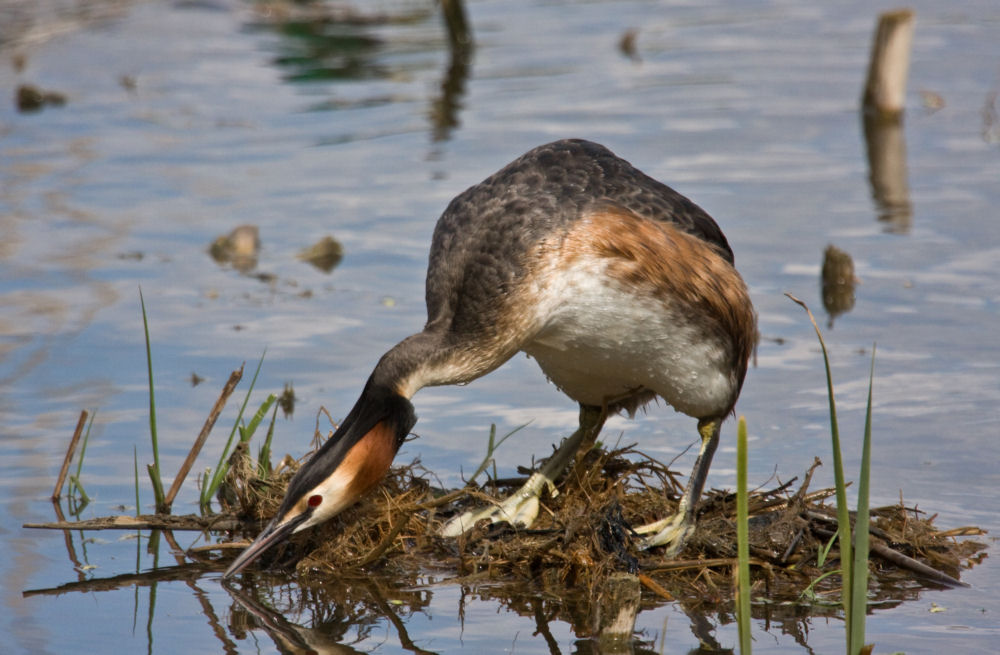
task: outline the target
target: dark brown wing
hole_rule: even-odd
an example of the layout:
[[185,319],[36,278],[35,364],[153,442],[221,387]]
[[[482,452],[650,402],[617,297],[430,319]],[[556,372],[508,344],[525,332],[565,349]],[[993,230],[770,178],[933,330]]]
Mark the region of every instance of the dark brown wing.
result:
[[505,295],[511,293],[524,273],[525,255],[539,241],[565,232],[578,218],[605,207],[620,207],[640,217],[669,223],[713,245],[722,257],[733,264],[733,253],[721,229],[703,209],[670,187],[646,175],[599,144],[581,140],[563,140],[536,147],[482,182],[461,193],[451,202],[439,220],[434,233],[430,255],[426,289],[429,328],[437,323],[448,324],[453,332],[474,331],[494,322]]

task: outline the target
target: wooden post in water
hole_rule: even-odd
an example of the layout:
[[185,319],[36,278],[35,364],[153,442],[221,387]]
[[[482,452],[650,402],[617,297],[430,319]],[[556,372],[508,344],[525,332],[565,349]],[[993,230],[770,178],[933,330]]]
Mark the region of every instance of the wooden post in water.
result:
[[886,222],[890,231],[901,233],[908,231],[912,216],[907,180],[905,138],[903,132],[903,120],[906,88],[913,32],[914,12],[906,8],[881,14],[873,40],[869,70],[862,101],[862,114],[872,190],[879,214],[879,219]]
[[913,31],[914,11],[907,9],[901,9],[881,14],[875,33],[872,48],[868,75],[862,100],[865,113],[873,113],[885,118],[900,118],[903,113]]
[[600,597],[595,608],[594,623],[599,652],[603,654],[632,652],[632,638],[640,600],[640,582],[638,576],[627,573],[614,573],[609,575],[602,588]]

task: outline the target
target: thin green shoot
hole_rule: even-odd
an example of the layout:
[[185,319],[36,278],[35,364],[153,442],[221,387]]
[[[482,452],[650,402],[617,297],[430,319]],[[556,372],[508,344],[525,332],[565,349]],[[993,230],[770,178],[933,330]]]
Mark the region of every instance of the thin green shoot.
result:
[[869,542],[869,492],[872,404],[875,357],[875,349],[873,345],[865,423],[862,458],[853,546],[851,537],[852,532],[843,471],[842,458],[835,407],[832,377],[828,354],[821,332],[813,315],[805,303],[790,294],[785,295],[804,308],[814,328],[823,354],[830,411],[838,523],[837,535],[839,542],[842,579],[841,600],[845,615],[847,655],[857,655],[871,650],[864,643],[867,600]]
[[[476,470],[467,481],[467,485],[472,485],[477,477],[484,472],[493,460],[493,455],[503,442],[519,431],[526,427],[531,423],[526,423],[517,427],[496,441],[496,424],[491,424],[486,455]],[[494,463],[494,479],[496,478],[495,461]]]
[[82,468],[88,442],[96,412],[91,412],[91,414],[86,430],[83,435],[79,455],[77,461],[77,466],[75,475],[70,475],[68,489],[69,496],[78,498],[80,502],[74,507],[74,514],[78,516],[89,503],[90,499],[80,481],[82,472]]
[[[844,476],[838,425],[831,368],[827,349],[818,325],[811,311],[805,303],[790,294],[785,294],[792,300],[801,306],[806,312],[817,336],[823,356],[826,378],[831,429],[832,454],[833,458],[838,525],[838,538],[842,571],[846,592],[847,581],[851,579],[851,567],[853,563],[851,540],[851,528],[846,493],[846,484]],[[852,625],[850,593],[842,593],[842,604],[848,629]]]
[[238,430],[240,434],[240,441],[245,443],[250,440],[268,412],[277,400],[276,394],[270,394],[260,406],[248,424],[244,426],[239,426]]
[[[138,621],[140,598],[140,591],[141,585],[135,583],[134,588],[134,597],[133,618],[132,631],[134,635]],[[142,561],[141,544],[141,530],[137,530],[136,541],[136,551],[135,572],[137,576],[140,574]],[[138,506],[138,474],[137,455],[135,445],[134,448],[135,458],[137,505],[137,516],[139,515]]]
[[858,488],[857,508],[855,522],[854,558],[850,583],[852,614],[853,623],[850,627],[850,636],[849,655],[854,655],[861,652],[865,645],[865,622],[867,603],[869,543],[869,507],[872,401],[875,360],[875,348],[873,344],[866,412],[860,478]]
[[[815,586],[820,582],[830,576],[840,574],[842,570],[838,569],[837,570],[829,571],[822,574],[810,582],[810,583],[799,595],[799,599],[817,600],[817,597],[814,591]],[[835,534],[831,540],[831,544],[836,536]]]
[[91,413],[86,430],[83,435],[80,451],[77,462],[76,474],[70,478],[69,494],[73,494],[74,486],[78,488],[85,499],[86,495],[79,482],[82,471],[82,467],[85,456],[86,450],[94,419],[96,415],[96,410]]
[[78,515],[89,503],[91,499],[80,482],[78,476],[74,474],[69,475],[70,488],[74,496],[78,501],[75,505],[72,512],[74,515]]
[[140,507],[139,479],[138,466],[137,449],[134,444],[133,448],[134,452],[134,470],[135,492],[135,509],[137,518],[141,514]]
[[263,443],[258,452],[258,476],[262,479],[267,479],[270,475],[272,471],[271,458],[271,444],[275,428],[278,405],[274,405],[272,415],[267,434]]
[[153,459],[153,463],[146,466],[150,477],[154,493],[156,512],[167,512],[159,462],[154,380],[148,322],[148,318],[140,285],[139,291],[144,330],[147,362],[149,394],[149,420]]
[[241,426],[241,420],[248,404],[267,352],[265,348],[258,363],[253,377],[224,448],[220,456],[218,464],[214,471],[206,471],[205,479],[207,483],[202,486],[200,504],[203,510],[207,508],[222,482],[228,470],[228,462],[233,446],[234,439]]
[[837,539],[839,533],[834,533],[825,546],[821,548],[817,554],[817,567],[821,568],[824,564],[829,553]]
[[745,418],[741,416],[738,423],[737,434],[737,519],[738,565],[737,616],[740,650],[741,655],[751,655],[752,647],[750,613],[749,532],[748,492],[747,487],[747,428]]

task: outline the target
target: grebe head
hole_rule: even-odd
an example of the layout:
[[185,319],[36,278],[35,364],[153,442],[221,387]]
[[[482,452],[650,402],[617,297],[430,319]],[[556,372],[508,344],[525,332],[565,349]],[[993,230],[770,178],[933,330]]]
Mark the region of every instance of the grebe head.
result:
[[416,420],[411,403],[404,397],[389,389],[378,386],[369,381],[356,405],[334,434],[307,463],[302,466],[290,482],[284,499],[276,515],[250,546],[245,549],[229,567],[223,577],[230,578],[247,567],[272,547],[287,540],[291,535],[326,521],[354,503],[383,477],[400,446]]

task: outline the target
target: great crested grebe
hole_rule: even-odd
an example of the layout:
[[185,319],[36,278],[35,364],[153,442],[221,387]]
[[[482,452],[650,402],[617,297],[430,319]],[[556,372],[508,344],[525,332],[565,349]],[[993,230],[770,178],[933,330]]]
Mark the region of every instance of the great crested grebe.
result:
[[536,360],[548,379],[580,405],[579,426],[521,489],[496,507],[454,517],[441,530],[445,536],[462,534],[482,518],[529,526],[537,514],[539,493],[562,473],[582,443],[592,443],[610,412],[635,410],[657,397],[697,420],[702,445],[675,515],[635,530],[646,535],[641,547],[668,546],[667,555],[676,554],[694,528],[695,512],[724,420],[734,409],[757,337],[756,316],[725,235],[705,211],[671,188],[646,175],[599,144],[581,140],[562,140],[535,148],[454,199],[438,221],[433,235],[426,284],[427,322],[422,331],[404,339],[381,357],[352,410],[329,440],[293,477],[276,516],[224,573],[230,578],[289,535],[326,521],[350,505],[382,478],[416,419],[410,399],[423,386],[465,383],[493,371],[521,350]]

